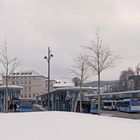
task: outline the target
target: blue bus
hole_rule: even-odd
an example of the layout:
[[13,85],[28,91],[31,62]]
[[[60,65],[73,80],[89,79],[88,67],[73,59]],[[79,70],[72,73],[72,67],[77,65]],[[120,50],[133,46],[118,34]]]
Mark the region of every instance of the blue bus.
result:
[[91,103],[90,113],[95,114],[99,113],[98,112],[98,102],[94,100],[92,100]]
[[140,112],[140,100],[132,99],[125,99],[117,102],[117,107],[116,107],[118,111],[129,112],[127,113],[134,112]]
[[19,112],[32,112],[32,109],[33,105],[36,101],[36,100],[29,98],[22,98],[20,99],[19,100]]

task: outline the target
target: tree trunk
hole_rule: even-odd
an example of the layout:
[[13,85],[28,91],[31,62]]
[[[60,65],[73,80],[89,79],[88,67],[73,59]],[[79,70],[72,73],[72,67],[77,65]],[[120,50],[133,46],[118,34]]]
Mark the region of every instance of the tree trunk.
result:
[[80,96],[80,112],[82,112],[82,87],[80,85],[80,92],[79,90]]
[[80,84],[80,92],[79,90],[80,98],[80,112],[82,112],[82,92],[83,80],[83,71],[82,69],[82,74]]
[[8,76],[6,76],[6,85],[5,98],[5,112],[8,113]]
[[101,103],[100,98],[100,72],[98,72],[98,114],[99,116],[101,112],[101,108],[100,101]]

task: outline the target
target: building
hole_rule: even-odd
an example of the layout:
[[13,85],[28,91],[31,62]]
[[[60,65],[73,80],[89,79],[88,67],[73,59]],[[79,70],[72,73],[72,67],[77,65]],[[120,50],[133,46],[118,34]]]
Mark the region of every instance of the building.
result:
[[[47,77],[44,76],[37,72],[33,70],[21,70],[23,71],[13,72],[8,78],[8,85],[18,85],[23,87],[23,92],[21,96],[23,98],[34,98],[35,100],[36,96],[37,96],[41,94],[46,93],[48,85],[48,81]],[[5,85],[6,82],[5,77],[2,77],[2,85]],[[52,86],[53,80],[51,80],[51,88]]]

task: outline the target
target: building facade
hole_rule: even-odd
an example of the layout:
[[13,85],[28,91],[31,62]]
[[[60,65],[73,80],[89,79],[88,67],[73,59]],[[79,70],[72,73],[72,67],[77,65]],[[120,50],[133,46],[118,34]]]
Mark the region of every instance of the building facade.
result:
[[[44,76],[33,70],[26,70],[22,71],[14,72],[8,77],[8,85],[18,85],[23,87],[23,92],[21,96],[21,98],[34,98],[35,100],[36,96],[40,95],[44,93],[46,93],[46,92],[48,88],[48,81],[47,77]],[[5,85],[6,83],[5,77],[2,77],[2,85]],[[52,83],[51,86],[52,88]]]

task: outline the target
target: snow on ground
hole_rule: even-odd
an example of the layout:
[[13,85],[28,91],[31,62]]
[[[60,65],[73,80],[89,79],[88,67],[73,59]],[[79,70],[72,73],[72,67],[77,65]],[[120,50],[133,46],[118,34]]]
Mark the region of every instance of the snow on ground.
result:
[[88,114],[75,113],[65,112],[34,112],[30,113],[16,113],[0,114],[0,139],[3,140],[140,140],[140,120],[135,120],[118,118]]

